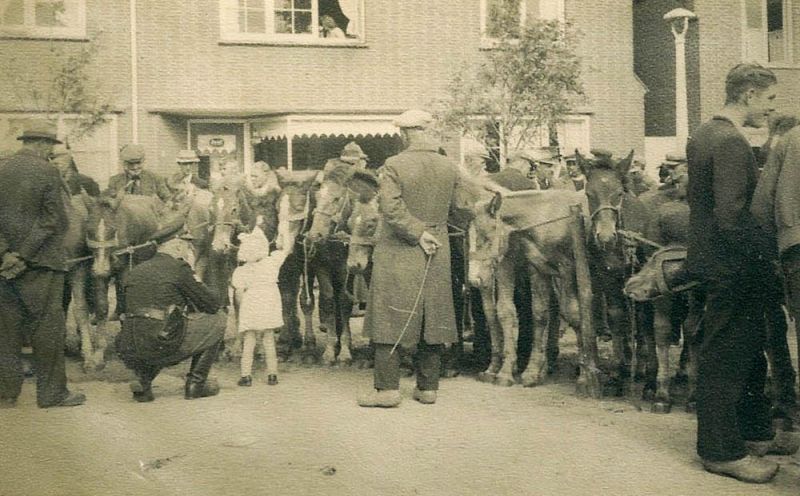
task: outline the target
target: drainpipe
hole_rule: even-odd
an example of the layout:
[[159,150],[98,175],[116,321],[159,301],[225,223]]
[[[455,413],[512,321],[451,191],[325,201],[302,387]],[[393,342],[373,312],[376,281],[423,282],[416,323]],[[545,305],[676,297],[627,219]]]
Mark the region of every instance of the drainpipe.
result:
[[138,62],[137,39],[137,9],[136,0],[130,0],[130,21],[131,43],[131,115],[132,143],[138,144],[138,126],[139,122],[138,109]]

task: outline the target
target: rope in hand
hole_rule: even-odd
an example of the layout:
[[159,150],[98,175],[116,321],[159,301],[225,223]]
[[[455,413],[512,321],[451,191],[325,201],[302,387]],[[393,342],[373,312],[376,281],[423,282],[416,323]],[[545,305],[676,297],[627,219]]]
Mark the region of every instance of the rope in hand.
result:
[[393,346],[390,352],[390,356],[393,355],[402,340],[419,305],[423,292],[433,255],[427,255],[426,253],[427,260],[420,287],[416,296],[414,304],[402,330],[396,342]]

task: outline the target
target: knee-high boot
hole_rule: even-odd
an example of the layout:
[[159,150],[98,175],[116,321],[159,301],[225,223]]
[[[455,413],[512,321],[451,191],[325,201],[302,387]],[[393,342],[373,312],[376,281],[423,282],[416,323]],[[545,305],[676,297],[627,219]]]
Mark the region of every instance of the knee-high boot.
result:
[[219,385],[208,383],[207,378],[222,343],[218,343],[208,349],[193,356],[191,363],[189,374],[187,374],[185,389],[185,399],[192,399],[213,396],[219,393]]

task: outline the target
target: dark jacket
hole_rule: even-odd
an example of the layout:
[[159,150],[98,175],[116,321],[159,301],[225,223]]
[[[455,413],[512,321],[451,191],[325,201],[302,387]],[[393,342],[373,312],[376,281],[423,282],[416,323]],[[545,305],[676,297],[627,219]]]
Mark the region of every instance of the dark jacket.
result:
[[768,243],[754,216],[749,211],[757,180],[758,171],[755,157],[749,143],[730,120],[722,117],[715,117],[697,129],[687,144],[687,151],[689,182],[687,199],[690,207],[690,229],[687,261],[689,270],[699,279],[722,282],[736,280],[743,270],[764,268],[760,262],[769,256]]
[[154,363],[169,356],[177,350],[183,342],[186,323],[185,318],[178,322],[147,318],[140,315],[152,309],[165,311],[172,305],[183,308],[188,306],[205,313],[216,313],[220,307],[219,298],[204,285],[194,279],[193,271],[187,263],[158,252],[155,256],[131,269],[125,284],[126,301],[125,316],[117,341],[117,350],[125,363],[135,367],[137,362],[141,361]]
[[800,244],[800,128],[795,128],[780,138],[773,148],[757,186],[751,210],[762,226],[772,235],[777,237],[777,245],[781,253],[792,247]]
[[[424,339],[429,344],[453,343],[457,339],[451,282],[449,240],[447,226],[459,181],[455,165],[437,152],[435,147],[412,147],[386,160],[380,176],[378,200],[382,218],[373,255],[373,269],[364,327],[366,333],[378,344],[394,344],[402,336],[401,345],[408,348],[418,343],[422,333],[424,316]],[[438,238],[441,246],[432,258],[426,276],[426,257],[418,242],[424,230]],[[421,286],[423,290],[416,309],[414,305]]]
[[132,181],[125,172],[116,175],[110,178],[108,187],[108,191],[113,197],[123,191],[127,193],[148,196],[156,196],[166,203],[172,196],[164,178],[148,170],[142,170],[138,179]]
[[511,167],[507,167],[500,171],[489,175],[489,179],[500,186],[512,191],[533,190],[538,188],[535,183],[521,172]]
[[30,266],[47,268],[64,271],[63,236],[67,229],[67,219],[62,194],[63,184],[58,170],[41,157],[23,149],[0,163],[0,254],[10,251],[18,253]]

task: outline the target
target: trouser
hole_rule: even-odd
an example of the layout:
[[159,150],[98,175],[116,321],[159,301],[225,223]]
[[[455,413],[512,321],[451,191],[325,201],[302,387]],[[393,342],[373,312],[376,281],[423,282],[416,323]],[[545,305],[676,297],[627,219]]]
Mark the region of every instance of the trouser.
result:
[[[117,339],[118,350],[127,366],[134,371],[144,387],[148,388],[162,368],[175,365],[189,358],[192,359],[187,381],[201,383],[205,381],[216,358],[222,343],[227,320],[227,316],[223,311],[215,314],[189,314],[187,326],[183,341],[176,350],[157,357],[146,357],[136,356],[136,350],[127,349],[132,340],[124,339]],[[119,338],[123,338],[122,331]]]
[[[429,390],[438,391],[441,363],[441,358],[445,345],[429,345],[422,338],[417,346],[414,366],[416,374],[417,388],[424,391]],[[398,390],[400,386],[400,350],[399,346],[392,354],[393,345],[374,343],[374,388],[380,390]]]
[[24,336],[28,337],[33,350],[34,366],[37,378],[37,405],[43,407],[58,404],[68,396],[65,371],[64,350],[66,334],[65,317],[62,306],[64,283],[64,273],[41,269],[29,269],[13,280],[0,279],[0,399],[16,399],[20,394],[23,381],[23,372],[20,355]]
[[262,330],[264,331],[250,330],[244,332],[243,341],[243,350],[241,360],[241,376],[243,377],[251,375],[255,349],[257,340],[260,333],[265,353],[266,368],[268,375],[277,375],[278,370],[277,363],[277,356],[274,333],[276,332],[272,329]]
[[784,292],[778,277],[772,277],[767,287],[765,303],[766,309],[767,339],[766,349],[771,367],[772,397],[774,405],[773,417],[784,417],[790,414],[797,406],[797,398],[795,388],[796,373],[791,360],[787,338],[788,325],[785,313],[782,306],[784,302]]
[[762,441],[772,439],[769,399],[764,394],[767,366],[764,350],[766,337],[764,280],[755,273],[724,284],[713,284],[708,288],[705,316],[705,333],[699,356],[697,387],[697,451],[701,458],[710,461],[727,461],[740,459],[748,453],[744,441]]

